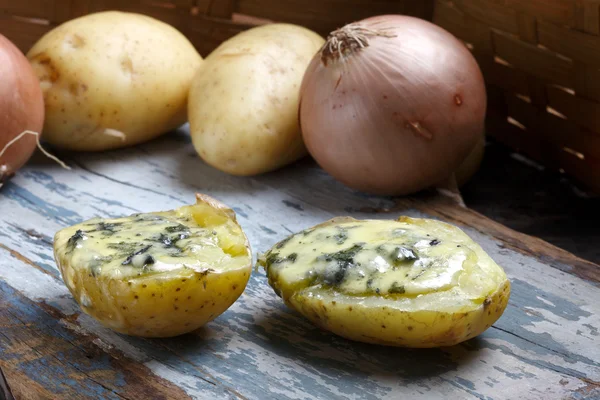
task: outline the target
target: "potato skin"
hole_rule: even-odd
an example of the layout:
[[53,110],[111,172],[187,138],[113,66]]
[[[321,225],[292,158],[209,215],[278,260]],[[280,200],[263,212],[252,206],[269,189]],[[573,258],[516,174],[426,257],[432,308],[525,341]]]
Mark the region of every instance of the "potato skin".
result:
[[219,271],[211,269],[201,272],[190,269],[179,269],[153,274],[128,277],[121,279],[104,276],[93,276],[88,269],[78,265],[72,265],[59,243],[55,235],[54,256],[66,286],[84,311],[108,328],[127,335],[146,337],[171,337],[187,333],[197,329],[226,311],[242,294],[248,282],[252,270],[250,245],[236,219],[235,212],[219,201],[203,194],[196,194],[197,201],[194,216],[202,221],[202,225],[213,226],[225,220],[231,221],[238,227],[243,240],[248,263],[238,268]]
[[[212,271],[201,273],[189,270],[181,270],[173,273],[122,280],[95,278],[80,270],[72,270],[70,280],[69,288],[74,297],[78,299],[83,310],[107,327],[124,334],[146,337],[171,337],[195,330],[214,319],[228,309],[243,292],[251,272],[250,264],[247,268],[219,273]],[[88,296],[94,307],[87,307],[83,296]]]
[[58,147],[72,150],[97,151],[128,146],[146,141],[178,127],[187,121],[186,105],[191,80],[201,64],[202,59],[190,42],[176,29],[153,18],[137,14],[110,11],[91,14],[66,22],[44,35],[32,48],[27,55],[41,83],[45,101],[46,118],[44,128],[44,139]]
[[258,174],[273,170],[296,160],[306,154],[300,131],[298,119],[299,89],[304,72],[311,59],[324,42],[323,38],[308,29],[288,24],[270,24],[245,31],[225,42],[206,58],[203,66],[194,79],[191,90],[188,110],[192,140],[198,153],[208,164],[227,173],[244,176]]
[[477,307],[460,312],[426,311],[415,311],[411,312],[395,309],[391,299],[388,304],[376,308],[354,303],[350,305],[339,298],[316,299],[301,292],[290,297],[286,304],[300,313],[317,326],[349,339],[369,343],[400,347],[425,348],[452,346],[479,335],[493,324],[502,314],[507,306],[510,293],[510,283],[507,279],[496,292],[489,296]]

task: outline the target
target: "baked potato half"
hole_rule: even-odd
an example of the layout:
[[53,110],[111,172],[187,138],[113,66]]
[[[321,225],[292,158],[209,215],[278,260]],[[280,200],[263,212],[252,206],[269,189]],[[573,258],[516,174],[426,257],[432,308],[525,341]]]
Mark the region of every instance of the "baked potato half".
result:
[[482,248],[457,227],[434,220],[402,217],[397,220],[358,220],[344,217],[334,219],[293,235],[280,242],[259,258],[258,263],[265,268],[271,286],[287,305],[296,310],[316,325],[348,339],[364,342],[396,346],[422,348],[454,345],[478,335],[491,326],[502,314],[507,305],[510,293],[510,284],[503,269],[492,260]]
[[124,334],[148,337],[170,337],[193,331],[218,316],[230,307],[243,292],[251,274],[251,253],[247,238],[237,222],[233,211],[221,203],[207,196],[198,194],[196,204],[169,211],[133,215],[128,217],[108,219],[95,218],[57,232],[54,241],[54,255],[66,285],[83,310],[109,328]]

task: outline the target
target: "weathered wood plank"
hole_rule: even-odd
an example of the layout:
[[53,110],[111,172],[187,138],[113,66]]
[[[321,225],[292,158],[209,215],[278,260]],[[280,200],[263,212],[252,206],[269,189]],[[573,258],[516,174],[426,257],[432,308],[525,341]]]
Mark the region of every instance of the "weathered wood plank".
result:
[[[600,396],[600,290],[598,284],[598,267],[536,239],[520,235],[467,210],[424,196],[417,199],[391,199],[359,194],[341,186],[310,162],[303,162],[281,171],[254,178],[231,177],[206,166],[197,158],[184,132],[134,148],[105,154],[63,155],[75,169],[65,172],[38,156],[0,191],[0,366],[6,370],[9,381],[27,382],[12,389],[25,398],[30,390],[57,391],[43,379],[60,381],[63,399],[83,392],[130,398],[146,398],[145,389],[168,397],[225,398],[295,399],[300,398],[396,398],[403,396],[430,398],[592,398]],[[480,337],[453,348],[425,350],[392,349],[350,342],[315,328],[298,315],[288,310],[269,288],[263,272],[254,273],[244,295],[230,310],[197,332],[177,338],[157,340],[126,337],[107,330],[79,310],[62,283],[52,257],[52,234],[61,227],[95,216],[114,216],[136,212],[168,209],[192,202],[194,191],[205,192],[234,207],[256,254],[287,235],[336,215],[348,214],[358,218],[390,218],[401,214],[436,217],[462,226],[507,272],[513,284],[513,293],[505,315]],[[48,375],[27,374],[21,365],[28,360]]]
[[0,398],[4,400],[14,400],[14,396],[12,393],[12,391],[9,386],[5,376],[2,370],[0,368]]
[[0,333],[0,347],[4,350],[0,356],[0,366],[6,369],[8,377],[14,383],[13,388],[21,397],[34,399],[43,398],[53,399],[58,396],[63,399],[91,398],[124,399],[138,397],[169,398],[186,396],[183,391],[164,379],[146,380],[149,371],[132,361],[121,357],[112,357],[94,344],[93,339],[85,335],[75,335],[66,327],[67,321],[58,319],[30,301],[4,283],[0,281],[0,319],[3,329]]

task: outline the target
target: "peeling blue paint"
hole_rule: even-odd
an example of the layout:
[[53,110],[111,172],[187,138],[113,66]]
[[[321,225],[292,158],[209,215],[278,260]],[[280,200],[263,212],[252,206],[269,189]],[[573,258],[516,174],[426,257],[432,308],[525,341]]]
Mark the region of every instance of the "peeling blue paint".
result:
[[[577,354],[569,353],[563,355],[548,350],[538,346],[531,346],[530,342],[517,336],[509,334],[499,330],[494,329],[490,329],[480,336],[482,339],[481,348],[488,348],[494,350],[499,350],[508,355],[516,357],[520,360],[535,367],[549,369],[565,375],[573,376],[579,378],[588,378],[585,374],[568,367],[564,364],[559,365],[531,356],[529,352],[540,354],[549,354],[559,356],[568,363],[574,363],[579,360],[588,364],[595,364],[595,362]],[[515,345],[519,348],[525,350],[525,354],[516,354],[506,346],[497,344],[486,340],[488,338],[492,338],[501,339]]]
[[[547,310],[560,317],[572,321],[576,321],[583,317],[589,317],[591,313],[582,309],[578,306],[562,297],[544,291],[524,281],[517,279],[511,279],[511,283],[512,287],[511,296],[512,303],[522,305],[531,308],[539,308]],[[552,303],[552,305],[538,299],[538,296]]]
[[64,184],[56,182],[53,177],[44,172],[37,170],[28,170],[22,173],[25,178],[31,178],[35,182],[41,184],[47,188],[52,192],[63,195],[67,193],[72,193],[73,189]]
[[491,398],[487,397],[486,397],[463,385],[459,383],[452,380],[441,377],[442,380],[450,384],[451,385],[461,389],[472,395],[474,397],[481,400],[487,400]]
[[596,400],[600,399],[600,388],[592,388],[583,392],[575,392],[571,394],[571,399],[576,400]]
[[470,381],[460,377],[456,377],[455,379],[457,383],[472,390],[475,390],[475,386],[473,382]]
[[504,374],[508,377],[515,380],[520,380],[524,378],[525,376],[524,374],[520,373],[513,373],[505,370],[497,366],[493,366],[493,368],[500,372]]
[[582,324],[582,325],[590,330],[590,334],[593,336],[599,336],[599,330],[598,328],[593,326],[590,324]]
[[[505,334],[501,335],[503,339],[518,346],[522,349],[542,355],[551,354],[559,356],[567,363],[574,363],[581,362],[593,366],[600,367],[600,360],[592,360],[582,355],[572,353],[562,344],[555,341],[549,332],[535,333],[526,329],[529,326],[533,326],[536,322],[543,321],[553,322],[545,319],[541,314],[529,311],[524,308],[541,309],[546,310],[561,318],[571,321],[577,321],[582,318],[590,316],[590,312],[583,310],[578,306],[564,298],[546,292],[519,279],[512,279],[511,299],[507,308],[501,319],[496,322],[494,326],[513,334]],[[495,336],[500,336],[497,330],[491,329],[485,332]],[[553,305],[539,299],[538,297],[545,299]],[[531,342],[538,345],[531,347]]]
[[37,255],[40,257],[49,261],[50,261],[50,263],[46,263],[38,261],[35,262],[35,264],[57,280],[60,280],[60,274],[53,258],[46,255],[42,253],[35,252],[33,253]]
[[265,232],[271,235],[276,235],[279,234],[275,231],[263,225],[259,225],[260,228]]
[[53,239],[46,235],[40,233],[33,230],[28,230],[23,227],[17,226],[13,224],[8,223],[9,230],[18,234],[22,237],[29,242],[42,247],[47,248],[48,246],[52,247]]
[[15,201],[25,208],[29,209],[47,218],[63,222],[71,225],[82,221],[84,219],[81,216],[73,211],[60,206],[54,205],[49,203],[35,195],[26,189],[15,184],[14,181],[10,181],[5,184],[0,192],[0,196],[5,196]]
[[49,261],[54,262],[54,258],[44,253],[38,252],[34,252],[32,253],[43,259]]
[[282,203],[288,207],[299,211],[303,211],[304,209],[302,206],[302,205],[295,203],[291,201],[286,200],[282,200]]
[[[77,201],[79,197],[84,196],[95,199],[95,200],[108,206],[115,206],[135,212],[139,212],[139,210],[125,205],[119,201],[96,196],[84,191],[80,191],[79,193],[74,193],[74,190],[68,186],[64,184],[56,182],[53,177],[44,172],[35,170],[31,170],[24,173],[24,177],[30,177],[34,181],[46,187],[51,191],[71,200]],[[122,216],[120,214],[110,214],[104,209],[94,208],[107,216],[114,217]]]
[[236,207],[232,207],[232,210],[238,215],[244,218],[248,218],[248,214],[241,209],[242,208]]
[[[105,204],[109,206],[114,206],[129,210],[135,213],[141,212],[140,211],[140,210],[136,208],[130,207],[125,205],[121,202],[120,201],[112,200],[95,196],[89,193],[85,192],[82,191],[81,193],[97,200],[100,202]],[[117,215],[122,216],[123,214],[124,213],[120,213]]]

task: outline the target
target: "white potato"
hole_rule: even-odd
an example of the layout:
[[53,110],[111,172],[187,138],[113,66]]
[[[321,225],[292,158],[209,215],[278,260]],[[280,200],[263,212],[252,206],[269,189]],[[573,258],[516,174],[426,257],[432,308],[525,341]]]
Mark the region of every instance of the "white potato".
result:
[[137,14],[118,12],[100,12],[66,22],[43,36],[27,54],[40,81],[44,95],[46,116],[44,131],[44,139],[58,147],[75,150],[96,151],[136,144],[156,137],[185,123],[187,119],[186,110],[187,98],[191,81],[203,60],[190,42],[176,29],[153,18]]
[[306,154],[300,131],[298,119],[299,89],[303,75],[312,57],[324,43],[324,39],[310,30],[290,24],[272,24],[251,29],[241,33],[225,42],[208,56],[192,84],[188,109],[192,139],[197,152],[209,164],[223,171],[237,175],[253,175],[273,170],[296,160]]

